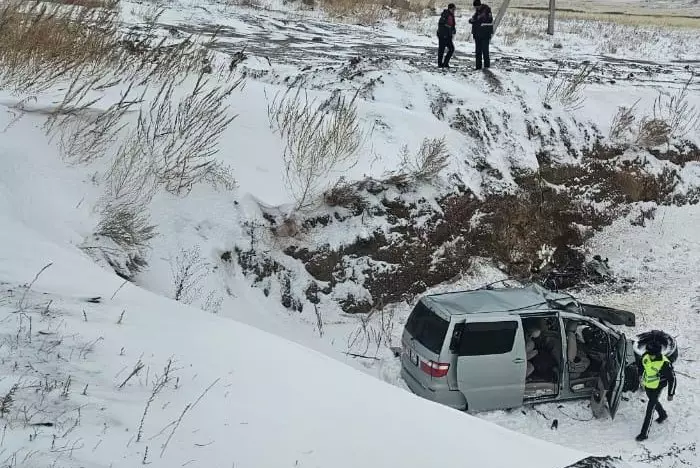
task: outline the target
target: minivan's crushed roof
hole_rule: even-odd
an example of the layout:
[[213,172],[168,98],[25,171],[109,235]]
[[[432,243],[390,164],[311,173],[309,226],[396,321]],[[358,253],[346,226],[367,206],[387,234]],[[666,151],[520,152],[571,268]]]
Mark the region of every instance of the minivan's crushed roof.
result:
[[515,311],[539,311],[557,309],[568,309],[573,312],[578,312],[578,307],[574,298],[569,295],[549,291],[535,284],[526,287],[515,288],[482,289],[466,291],[459,291],[425,296],[423,299],[427,305],[434,306],[449,315],[455,315]]

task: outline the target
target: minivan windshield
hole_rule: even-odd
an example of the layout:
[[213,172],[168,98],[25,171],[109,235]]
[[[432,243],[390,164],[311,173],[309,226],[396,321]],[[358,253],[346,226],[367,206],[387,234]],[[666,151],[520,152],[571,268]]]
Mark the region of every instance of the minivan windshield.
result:
[[425,347],[435,354],[440,354],[441,349],[449,326],[449,321],[446,320],[439,316],[419,301],[413,310],[407,321],[405,329],[412,337]]

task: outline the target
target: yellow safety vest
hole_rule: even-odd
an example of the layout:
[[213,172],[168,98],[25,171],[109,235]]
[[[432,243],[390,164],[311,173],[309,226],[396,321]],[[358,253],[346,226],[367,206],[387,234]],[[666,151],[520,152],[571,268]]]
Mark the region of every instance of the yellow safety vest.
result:
[[662,356],[662,360],[652,360],[649,354],[645,354],[642,360],[644,371],[642,379],[642,383],[645,388],[656,389],[660,386],[660,371],[665,363],[670,362],[666,356]]

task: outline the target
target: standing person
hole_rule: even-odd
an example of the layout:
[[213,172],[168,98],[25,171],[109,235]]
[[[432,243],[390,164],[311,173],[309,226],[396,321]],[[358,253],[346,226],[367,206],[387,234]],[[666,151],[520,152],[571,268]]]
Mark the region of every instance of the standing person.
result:
[[[447,8],[442,13],[438,22],[437,37],[438,35],[438,68],[449,68],[449,62],[454,52],[453,38],[456,32],[455,13],[456,7],[454,3],[450,3]],[[447,49],[447,53],[445,55],[445,49]]]
[[472,25],[472,33],[475,43],[476,70],[482,69],[482,59],[484,68],[490,68],[489,42],[493,34],[493,18],[491,10],[489,6],[481,3],[481,0],[474,0],[473,3],[475,9],[475,13],[469,21]]
[[642,441],[647,439],[654,410],[658,413],[657,423],[663,423],[668,417],[667,413],[659,402],[659,398],[663,389],[668,386],[667,401],[672,401],[675,393],[676,385],[675,373],[672,365],[668,358],[662,354],[660,345],[656,343],[651,343],[647,348],[642,360],[643,371],[642,384],[645,390],[648,400],[645,416],[641,432],[636,438],[637,441]]

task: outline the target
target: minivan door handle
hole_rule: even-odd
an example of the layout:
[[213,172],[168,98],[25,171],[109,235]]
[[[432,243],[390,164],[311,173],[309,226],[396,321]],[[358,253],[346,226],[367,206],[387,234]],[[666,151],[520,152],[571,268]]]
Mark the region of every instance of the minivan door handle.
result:
[[517,364],[524,363],[525,361],[526,360],[521,358],[517,358],[512,361]]

